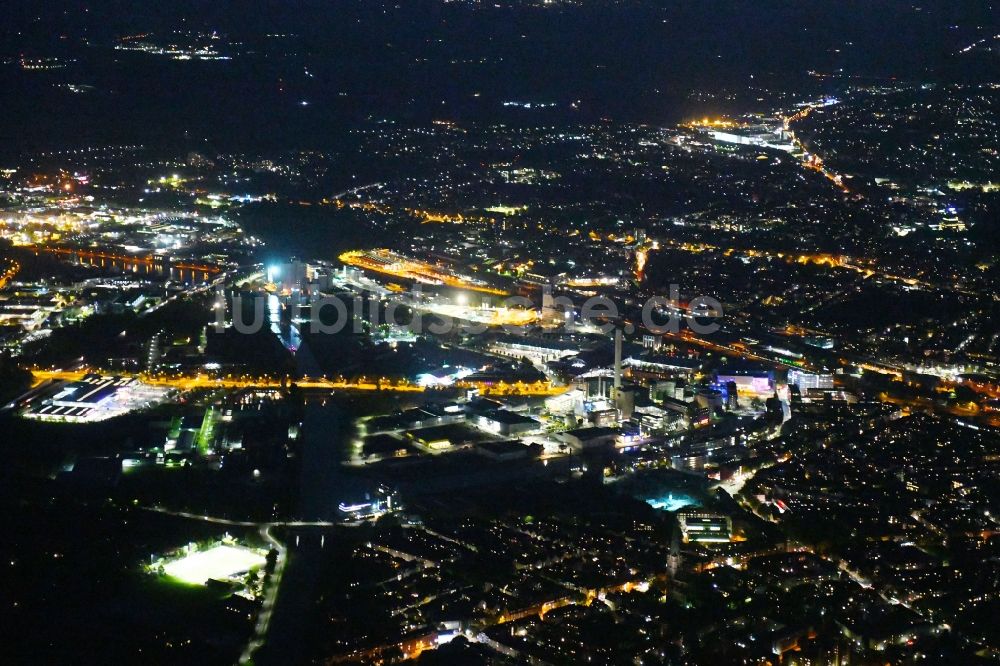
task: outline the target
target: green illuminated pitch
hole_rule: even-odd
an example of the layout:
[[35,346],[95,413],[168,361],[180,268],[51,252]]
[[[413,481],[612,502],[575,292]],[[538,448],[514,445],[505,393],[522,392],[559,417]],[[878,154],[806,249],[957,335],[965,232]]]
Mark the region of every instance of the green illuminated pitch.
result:
[[193,552],[163,565],[164,574],[186,583],[203,585],[210,579],[220,580],[234,577],[255,568],[264,566],[267,559],[256,550],[222,544],[203,551]]

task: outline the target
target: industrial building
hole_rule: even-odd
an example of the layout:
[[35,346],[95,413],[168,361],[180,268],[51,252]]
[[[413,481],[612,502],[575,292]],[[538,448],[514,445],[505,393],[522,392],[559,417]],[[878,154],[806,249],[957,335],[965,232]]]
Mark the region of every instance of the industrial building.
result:
[[722,543],[731,541],[732,527],[731,517],[708,513],[699,512],[695,513],[683,513],[678,516],[684,543],[692,541],[701,542],[718,542]]

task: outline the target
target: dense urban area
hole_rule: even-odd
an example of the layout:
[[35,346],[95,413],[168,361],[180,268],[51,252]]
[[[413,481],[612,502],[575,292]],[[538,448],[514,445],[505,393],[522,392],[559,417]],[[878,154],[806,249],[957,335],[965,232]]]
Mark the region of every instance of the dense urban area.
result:
[[[984,664],[1000,662],[1000,72],[1000,25],[992,3],[847,3],[723,3],[711,8],[638,1],[533,0],[306,3],[249,17],[233,4],[190,1],[126,12],[103,3],[18,9],[0,33],[0,263],[0,511],[0,633],[5,663],[282,664],[747,664],[766,665]],[[906,29],[884,34],[886,16]]]

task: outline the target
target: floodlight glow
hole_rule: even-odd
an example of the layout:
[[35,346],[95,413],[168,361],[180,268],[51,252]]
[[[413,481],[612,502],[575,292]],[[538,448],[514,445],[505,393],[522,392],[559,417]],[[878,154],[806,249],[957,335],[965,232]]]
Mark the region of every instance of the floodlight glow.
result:
[[194,552],[165,564],[162,569],[169,576],[189,584],[204,585],[209,579],[227,579],[246,572],[255,567],[263,567],[266,563],[266,558],[256,551],[251,549],[221,544],[207,550]]
[[347,505],[345,503],[341,503],[338,505],[338,509],[343,512],[347,513],[351,513],[359,511],[371,507],[373,503],[369,502],[367,503],[362,503]]
[[674,497],[671,492],[667,497],[650,498],[645,500],[651,507],[657,510],[661,510],[671,512],[676,511],[687,506],[695,504],[694,500],[681,495]]
[[429,373],[423,373],[417,376],[417,384],[422,387],[437,386],[447,386],[453,383],[452,377],[438,377]]

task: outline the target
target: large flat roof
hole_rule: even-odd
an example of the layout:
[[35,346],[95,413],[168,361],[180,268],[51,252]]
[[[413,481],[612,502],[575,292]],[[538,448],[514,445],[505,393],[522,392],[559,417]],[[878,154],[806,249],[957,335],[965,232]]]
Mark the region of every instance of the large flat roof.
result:
[[500,409],[484,412],[480,417],[508,425],[518,425],[537,424],[538,420],[507,410]]

